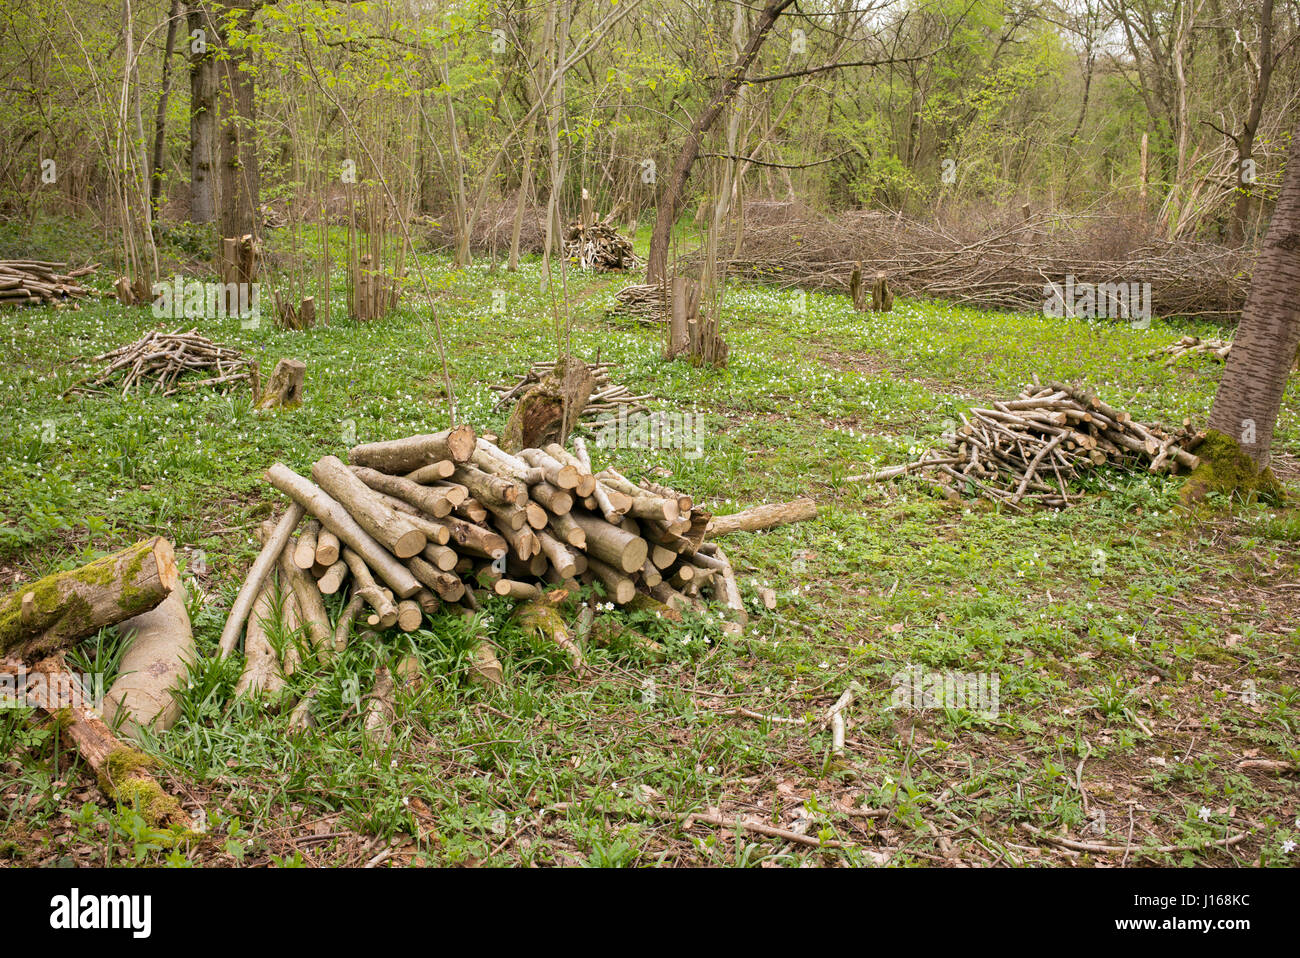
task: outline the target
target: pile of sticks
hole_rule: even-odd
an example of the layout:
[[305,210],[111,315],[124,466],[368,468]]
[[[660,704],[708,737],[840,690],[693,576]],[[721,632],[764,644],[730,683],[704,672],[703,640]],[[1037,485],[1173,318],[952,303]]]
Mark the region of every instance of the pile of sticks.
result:
[[22,305],[40,303],[53,303],[73,298],[92,295],[93,290],[81,285],[77,280],[94,272],[99,264],[88,265],[63,273],[67,263],[30,260],[0,260],[0,305]]
[[1155,349],[1145,355],[1147,359],[1157,359],[1165,356],[1163,366],[1168,367],[1187,355],[1202,353],[1214,356],[1225,361],[1230,352],[1232,343],[1221,339],[1203,339],[1193,336],[1184,336],[1175,343]]
[[628,313],[648,321],[661,319],[664,314],[668,295],[666,286],[659,284],[634,284],[623,288],[615,296],[617,311]]
[[1054,382],[1041,386],[1036,381],[1014,400],[993,403],[991,408],[975,408],[961,418],[961,426],[945,436],[947,448],[929,450],[920,460],[872,473],[849,477],[849,481],[879,481],[923,473],[917,477],[939,485],[948,495],[974,494],[1018,510],[1029,500],[1050,508],[1065,508],[1073,504],[1068,484],[1090,469],[1106,465],[1161,474],[1194,469],[1200,462],[1192,452],[1205,435],[1191,432],[1187,420],[1179,430],[1167,430],[1159,424],[1145,425],[1081,388]]
[[590,271],[629,270],[637,267],[632,241],[619,233],[607,220],[588,223],[578,220],[570,224],[565,235],[565,254],[582,269]]
[[729,275],[777,285],[848,291],[854,264],[887,274],[895,293],[902,297],[935,298],[979,308],[1037,312],[1045,305],[1045,282],[1064,283],[1069,275],[1090,283],[1149,283],[1151,315],[1237,318],[1245,301],[1254,255],[1248,250],[1140,234],[1123,221],[1104,215],[1031,213],[978,227],[959,228],[873,211],[850,211],[832,217],[792,204],[783,212],[747,209],[740,246],[730,236],[724,248],[740,250],[724,264]]
[[[546,627],[544,612],[555,599],[589,586],[613,604],[653,610],[670,617],[713,597],[726,607],[728,631],[741,630],[747,618],[731,564],[721,549],[705,540],[712,516],[694,505],[691,497],[650,481],[634,482],[611,467],[597,471],[580,439],[570,452],[556,444],[511,455],[463,425],[442,432],[356,446],[349,451],[347,463],[331,455],[316,461],[308,478],[279,463],[266,470],[265,479],[293,501],[279,523],[265,529],[263,546],[233,605],[220,641],[222,655],[231,654],[247,621],[246,668],[262,668],[251,658],[260,641],[256,607],[270,605],[264,596],[271,571],[277,567],[296,599],[296,621],[310,639],[316,657],[324,661],[346,647],[353,625],[412,631],[445,605],[479,609],[480,599],[492,594],[521,601],[542,624],[540,628],[581,667],[581,656],[562,624]],[[719,530],[757,529],[810,517],[807,502],[728,517]],[[347,590],[348,600],[336,622],[329,622],[321,596]],[[494,653],[489,647],[476,652],[476,661],[489,665]],[[292,537],[305,518],[300,537]],[[294,663],[280,661],[281,672]]]
[[[643,403],[653,397],[649,394],[634,394],[627,387],[610,381],[609,370],[617,364],[610,362],[596,362],[586,364],[593,380],[592,391],[580,418],[593,418],[605,413],[615,412],[621,407],[626,407],[627,414],[646,411],[647,407]],[[554,371],[555,361],[535,362],[526,374],[514,383],[504,382],[489,386],[492,390],[501,394],[493,410],[508,407],[530,388],[546,379]]]
[[[149,394],[159,393],[166,398],[187,389],[218,387],[225,393],[241,382],[249,382],[255,396],[259,390],[258,365],[236,350],[217,344],[198,334],[195,327],[187,332],[153,330],[139,340],[95,357],[89,362],[109,364],[100,373],[82,380],[65,390],[63,396],[87,394],[103,390],[111,384],[116,389],[116,380],[121,379],[121,394],[124,398],[132,390],[150,382]],[[196,372],[209,374],[200,379],[182,378]]]

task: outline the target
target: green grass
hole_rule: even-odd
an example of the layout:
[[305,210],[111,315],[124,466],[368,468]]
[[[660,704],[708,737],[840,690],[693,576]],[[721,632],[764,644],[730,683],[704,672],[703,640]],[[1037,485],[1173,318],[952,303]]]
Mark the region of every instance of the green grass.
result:
[[[568,276],[575,352],[618,362],[616,377],[664,411],[698,413],[706,424],[703,456],[628,448],[598,452],[629,475],[657,475],[718,513],[807,493],[823,506],[818,521],[728,539],[753,619],[743,637],[725,637],[714,620],[638,622],[669,650],[661,663],[625,650],[587,649],[591,673],[579,680],[510,623],[508,605],[494,601],[474,627],[447,613],[413,636],[354,642],[335,665],[295,674],[291,694],[317,688],[315,729],[289,734],[288,711],[231,701],[240,663],[213,658],[224,614],[255,551],[253,528],[283,503],[260,476],[276,460],[303,472],[353,432],[361,442],[438,429],[450,420],[433,324],[416,286],[394,316],[362,327],[343,318],[340,286],[331,324],[306,333],[243,329],[236,319],[198,323],[202,333],[271,365],[285,355],[307,362],[307,402],[292,414],[254,415],[244,396],[58,398],[86,369],[75,362],[134,339],[156,324],[149,311],[103,303],[0,315],[0,575],[10,586],[151,534],[167,535],[190,568],[200,653],[176,728],[145,744],[190,810],[205,809],[207,836],[171,847],[129,812],[107,809],[54,730],[34,728],[20,711],[0,711],[0,853],[31,862],[210,864],[720,864],[1089,864],[1100,856],[1066,851],[1035,838],[1022,825],[1105,845],[1134,845],[1128,864],[1290,863],[1282,843],[1297,837],[1296,571],[1297,513],[1238,504],[1189,516],[1177,510],[1177,480],[1110,473],[1070,512],[1017,515],[937,500],[919,484],[847,484],[844,477],[911,458],[975,401],[1015,393],[1029,376],[1082,379],[1139,418],[1203,423],[1222,367],[1204,359],[1165,369],[1142,354],[1188,332],[1188,323],[1121,324],[999,314],[905,300],[887,315],[856,314],[843,296],[733,287],[724,305],[731,364],[719,372],[661,360],[659,331],[606,312],[626,277]],[[505,426],[488,386],[555,352],[554,303],[532,261],[513,274],[429,258],[460,415],[486,432]],[[999,711],[891,708],[892,678],[907,668],[997,675]],[[377,666],[418,654],[426,680],[403,695],[389,746],[368,744],[359,718]],[[711,808],[841,843],[825,849],[699,824],[687,830],[661,817]],[[466,680],[473,627],[504,647],[505,688],[489,694]],[[849,714],[846,755],[837,759],[819,717],[852,681],[862,688]],[[110,631],[78,649],[77,669],[114,671],[120,643]],[[1287,393],[1276,445],[1283,464],[1300,451],[1300,396]],[[1284,774],[1240,762],[1250,758],[1293,762]],[[735,709],[808,721],[798,725],[737,716]],[[777,590],[777,610],[760,611],[760,587]],[[1241,831],[1248,837],[1228,849],[1208,844]],[[886,810],[875,818],[848,814],[858,806]]]

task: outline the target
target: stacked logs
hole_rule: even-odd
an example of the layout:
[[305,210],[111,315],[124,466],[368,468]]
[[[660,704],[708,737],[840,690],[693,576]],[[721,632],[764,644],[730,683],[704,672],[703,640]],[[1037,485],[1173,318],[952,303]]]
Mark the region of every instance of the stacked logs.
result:
[[[151,381],[150,394],[160,392],[166,398],[187,389],[217,388],[225,392],[242,382],[248,382],[256,395],[258,391],[257,365],[238,351],[215,343],[197,333],[197,327],[187,332],[154,330],[136,341],[92,358],[90,362],[108,364],[99,373],[82,380],[65,390],[63,396],[98,392],[121,378],[121,394],[124,398],[134,386],[138,388]],[[197,379],[189,375],[196,372],[209,374]]]
[[[597,362],[586,364],[592,379],[592,390],[580,418],[594,418],[602,414],[615,412],[621,407],[625,407],[627,414],[648,411],[643,402],[652,398],[650,394],[634,394],[625,386],[610,381],[610,369],[617,364],[610,362]],[[507,407],[533,386],[542,382],[555,370],[555,361],[533,363],[528,372],[513,383],[507,381],[489,386],[493,391],[501,394],[493,410]]]
[[0,260],[0,305],[23,305],[41,303],[53,303],[76,297],[90,296],[93,291],[77,282],[79,278],[89,275],[98,268],[98,264],[89,265],[63,273],[67,263],[30,260]]
[[1220,360],[1226,360],[1231,350],[1232,342],[1213,338],[1203,339],[1191,335],[1182,337],[1175,343],[1155,349],[1145,355],[1147,359],[1158,359],[1164,357],[1163,367],[1171,366],[1180,359],[1186,356],[1201,353],[1213,356]]
[[1081,388],[1054,382],[1041,386],[1036,382],[1013,400],[993,403],[991,408],[974,408],[961,417],[962,426],[945,435],[947,448],[930,450],[918,461],[862,475],[849,477],[849,481],[879,481],[921,473],[936,474],[916,476],[942,487],[949,495],[974,494],[1020,511],[1022,503],[1032,500],[1045,507],[1064,508],[1073,503],[1067,487],[1083,473],[1104,464],[1126,469],[1140,468],[1154,474],[1194,469],[1200,462],[1192,452],[1205,436],[1190,432],[1187,420],[1178,430],[1167,430],[1159,424],[1145,425]]
[[565,254],[582,269],[589,271],[629,270],[637,267],[632,241],[619,233],[608,221],[587,223],[577,220],[570,224],[565,235]]
[[668,296],[666,287],[662,284],[632,284],[615,293],[616,311],[631,314],[645,321],[651,321],[661,319],[664,313]]
[[[679,613],[711,597],[728,607],[728,630],[742,629],[746,617],[733,570],[723,551],[703,540],[712,516],[694,506],[691,497],[652,482],[635,483],[612,468],[596,471],[581,440],[575,440],[573,453],[555,444],[511,455],[463,425],[443,432],[355,446],[345,462],[331,455],[316,461],[308,478],[279,463],[267,470],[265,479],[294,503],[277,524],[263,530],[264,545],[232,607],[220,642],[223,656],[234,650],[247,619],[246,653],[270,648],[261,633],[275,597],[267,585],[275,568],[295,598],[294,625],[303,627],[319,659],[328,659],[346,646],[353,623],[412,631],[445,605],[477,610],[480,598],[490,594],[545,605],[544,591],[556,587],[570,593],[589,585],[613,604]],[[330,624],[320,596],[347,590],[349,601],[337,622]]]

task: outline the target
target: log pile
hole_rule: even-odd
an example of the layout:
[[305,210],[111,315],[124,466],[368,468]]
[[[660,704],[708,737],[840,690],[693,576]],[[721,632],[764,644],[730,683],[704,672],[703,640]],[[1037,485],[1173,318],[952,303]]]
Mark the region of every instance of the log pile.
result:
[[607,220],[588,223],[578,220],[570,224],[565,235],[565,251],[570,260],[585,271],[635,270],[637,262],[631,240],[620,234]]
[[[586,364],[593,381],[592,390],[580,419],[594,419],[606,413],[616,413],[620,407],[625,407],[627,414],[648,411],[643,403],[653,397],[649,394],[635,394],[625,386],[610,381],[610,370],[618,364],[611,362],[597,362]],[[507,408],[533,386],[542,383],[555,369],[555,361],[533,363],[527,373],[513,382],[505,381],[489,386],[493,391],[501,394],[493,409]]]
[[1076,502],[1069,490],[1070,483],[1086,472],[1103,465],[1158,474],[1193,469],[1200,463],[1193,451],[1205,436],[1191,432],[1186,421],[1177,430],[1141,423],[1081,388],[1054,382],[1041,386],[1036,382],[1010,401],[993,403],[991,408],[974,408],[961,416],[961,426],[945,436],[946,448],[928,450],[918,461],[852,477],[848,481],[880,481],[910,475],[938,485],[951,497],[971,493],[1019,511],[1027,501],[1049,508],[1065,508]]
[[90,275],[98,268],[98,264],[88,265],[65,272],[67,263],[30,260],[2,260],[0,264],[0,305],[23,305],[41,303],[54,303],[80,297],[92,295],[93,291],[77,282],[81,278]]
[[1168,367],[1187,355],[1206,354],[1225,360],[1230,352],[1232,343],[1224,340],[1211,338],[1203,339],[1191,335],[1180,338],[1176,343],[1155,349],[1146,354],[1146,359],[1159,359],[1164,357],[1163,366]]
[[615,293],[616,311],[631,314],[645,321],[654,321],[662,318],[667,300],[667,288],[660,284],[632,284]]
[[[732,566],[716,544],[704,541],[712,516],[694,505],[690,496],[650,481],[634,482],[613,468],[596,469],[581,439],[574,439],[572,452],[556,444],[511,455],[463,425],[440,433],[355,446],[345,462],[331,455],[318,460],[306,477],[279,463],[266,470],[266,480],[293,501],[278,523],[263,528],[263,546],[233,605],[219,644],[223,655],[232,653],[247,622],[245,689],[273,687],[297,662],[276,662],[263,633],[279,592],[292,602],[292,621],[310,636],[309,653],[326,660],[345,647],[353,626],[414,631],[422,627],[425,616],[445,607],[479,608],[481,597],[502,596],[530,605],[589,586],[606,602],[674,615],[714,598],[727,608],[727,630],[740,630],[747,620]],[[548,627],[557,617],[533,606],[522,624],[538,628],[578,665],[568,630]],[[729,529],[765,528],[780,521],[809,517],[807,509],[732,519]],[[343,613],[331,624],[321,601],[322,593],[348,596]],[[478,654],[484,675],[494,673],[490,647]],[[277,571],[282,589],[268,586]]]
[[[134,342],[95,357],[90,362],[108,364],[101,372],[78,382],[64,391],[63,396],[94,393],[121,382],[121,394],[124,398],[132,389],[150,383],[149,394],[159,393],[166,398],[188,389],[214,387],[226,392],[242,382],[249,382],[255,395],[258,391],[258,375],[256,363],[246,358],[238,351],[215,343],[198,334],[195,327],[187,332],[154,330]],[[192,378],[193,373],[207,374],[199,378]]]

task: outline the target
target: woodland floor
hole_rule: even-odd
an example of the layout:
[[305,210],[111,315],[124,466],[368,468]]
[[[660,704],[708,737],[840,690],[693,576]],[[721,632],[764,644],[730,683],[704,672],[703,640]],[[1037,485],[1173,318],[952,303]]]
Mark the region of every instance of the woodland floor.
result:
[[[1145,419],[1204,422],[1222,365],[1202,358],[1167,369],[1141,355],[1202,326],[1154,321],[1152,327],[988,313],[904,300],[887,316],[855,314],[844,296],[810,295],[801,314],[796,294],[752,285],[728,291],[724,324],[733,360],[722,372],[661,361],[658,330],[606,312],[627,277],[569,276],[575,352],[619,362],[616,379],[657,397],[654,408],[703,416],[703,455],[635,449],[597,450],[632,475],[655,471],[717,513],[809,493],[823,505],[818,521],[727,540],[747,597],[770,585],[780,600],[741,637],[725,638],[713,619],[639,623],[670,648],[666,663],[593,648],[583,680],[510,627],[506,604],[488,606],[486,628],[505,649],[506,688],[489,694],[465,682],[466,630],[448,615],[415,637],[428,677],[422,693],[402,701],[391,748],[371,747],[342,691],[354,680],[365,696],[377,663],[400,649],[355,643],[330,672],[294,676],[294,688],[320,683],[318,728],[297,737],[286,734],[287,713],[229,700],[240,664],[212,659],[223,616],[254,553],[253,527],[283,503],[260,476],[277,459],[299,470],[341,448],[350,423],[360,442],[436,429],[447,421],[434,328],[413,290],[400,313],[363,327],[342,319],[307,333],[242,329],[237,319],[199,322],[203,334],[256,356],[266,371],[283,355],[308,362],[307,403],[295,413],[266,417],[248,411],[246,395],[59,400],[81,371],[74,361],[132,340],[157,323],[148,311],[107,304],[0,314],[0,584],[6,587],[153,533],[170,537],[189,569],[201,653],[177,726],[148,747],[189,810],[206,809],[206,837],[171,846],[130,811],[110,809],[67,745],[18,710],[0,712],[0,859],[26,864],[591,865],[1005,864],[1081,866],[1295,864],[1283,842],[1300,840],[1300,662],[1296,636],[1300,510],[1224,504],[1190,516],[1178,509],[1177,480],[1109,474],[1076,509],[1019,516],[938,500],[921,484],[845,484],[846,475],[915,458],[957,412],[982,399],[1014,395],[1028,377],[1086,380],[1109,401]],[[504,426],[488,386],[555,352],[551,296],[537,293],[540,266],[529,262],[516,275],[479,266],[458,272],[430,256],[461,416],[486,431]],[[909,667],[998,674],[1000,707],[992,718],[961,710],[891,709],[891,676]],[[840,844],[817,848],[698,823],[687,829],[658,817],[712,808]],[[1300,395],[1292,384],[1279,425],[1279,473],[1300,496]],[[849,714],[846,758],[836,762],[818,717],[853,680],[864,689]],[[81,647],[72,665],[114,673],[118,639],[109,631]],[[1070,850],[1032,831],[1130,849],[1126,854]],[[808,721],[782,725],[735,715],[736,708]],[[506,312],[492,311],[496,289],[506,291]]]

